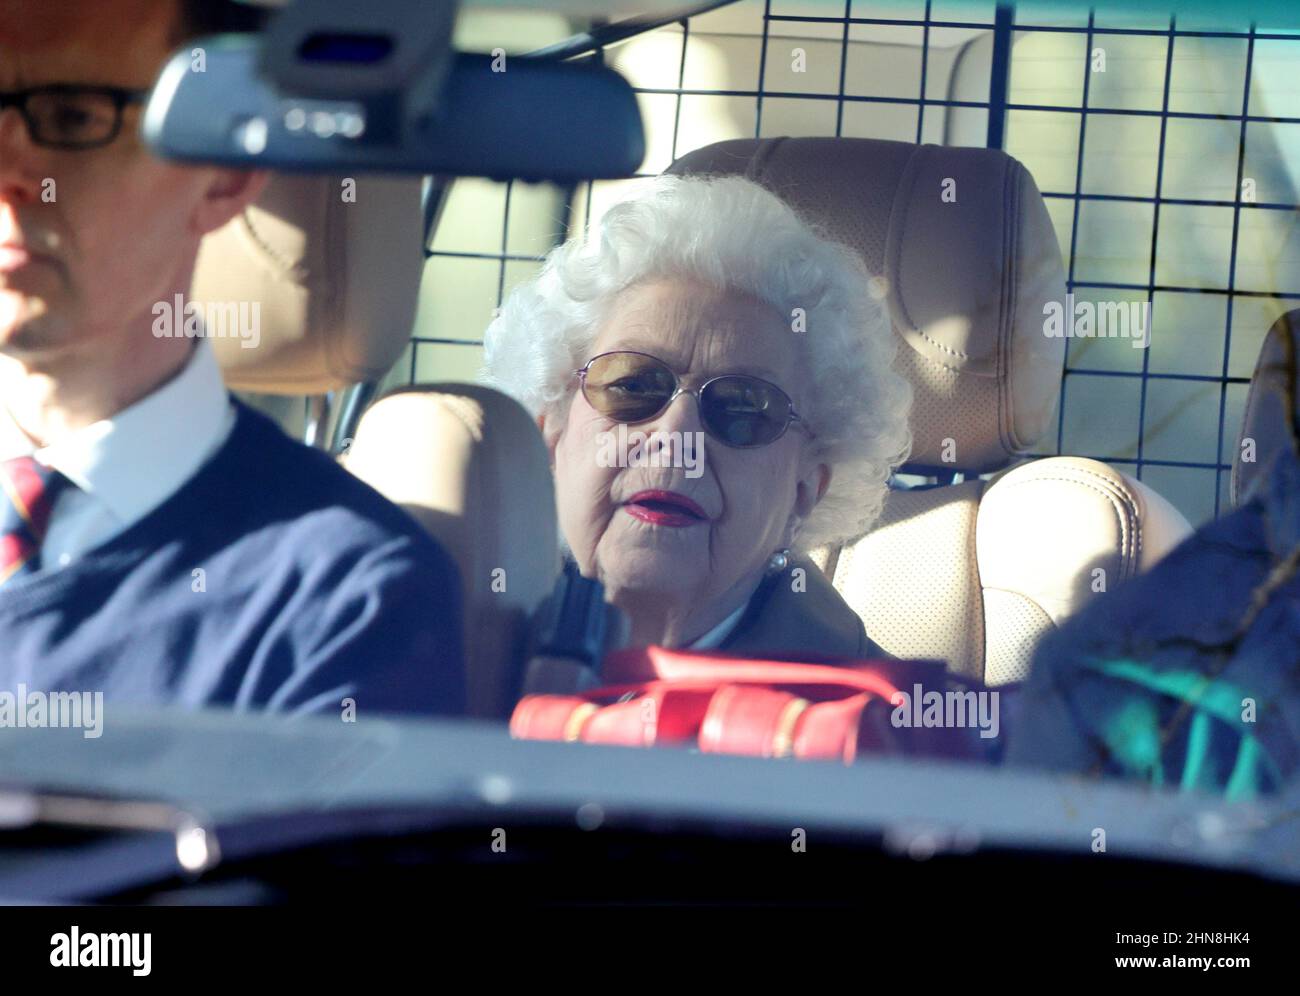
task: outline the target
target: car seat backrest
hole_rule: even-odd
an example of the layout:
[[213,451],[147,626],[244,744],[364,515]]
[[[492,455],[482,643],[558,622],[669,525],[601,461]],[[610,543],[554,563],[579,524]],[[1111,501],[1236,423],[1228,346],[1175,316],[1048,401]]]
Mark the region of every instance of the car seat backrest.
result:
[[461,573],[469,714],[482,717],[508,718],[519,690],[531,615],[554,586],[560,570],[554,492],[548,454],[537,426],[516,401],[490,388],[466,384],[433,384],[399,390],[377,401],[363,416],[344,465],[416,517],[455,558]]

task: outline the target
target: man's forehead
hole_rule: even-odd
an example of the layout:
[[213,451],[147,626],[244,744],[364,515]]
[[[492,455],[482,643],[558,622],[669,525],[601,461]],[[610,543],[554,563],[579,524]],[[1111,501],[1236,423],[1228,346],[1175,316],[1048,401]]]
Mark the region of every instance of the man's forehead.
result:
[[19,76],[24,85],[52,81],[113,83],[139,85],[151,82],[174,43],[179,0],[0,0],[0,87],[14,86]]

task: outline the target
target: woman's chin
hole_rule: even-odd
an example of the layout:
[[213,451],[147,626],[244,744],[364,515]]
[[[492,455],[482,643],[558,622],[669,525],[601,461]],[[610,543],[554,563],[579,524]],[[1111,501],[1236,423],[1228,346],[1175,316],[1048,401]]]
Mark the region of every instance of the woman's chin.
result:
[[641,547],[621,555],[601,558],[600,576],[608,593],[655,594],[672,593],[683,597],[699,589],[701,579],[695,565],[690,562],[690,558],[664,551]]

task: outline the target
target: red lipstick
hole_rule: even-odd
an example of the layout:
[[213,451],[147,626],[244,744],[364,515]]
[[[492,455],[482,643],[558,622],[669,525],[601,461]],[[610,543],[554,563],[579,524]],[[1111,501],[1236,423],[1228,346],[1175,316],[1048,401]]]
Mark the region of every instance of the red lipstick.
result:
[[637,519],[654,525],[681,528],[708,521],[708,516],[697,503],[685,496],[675,492],[662,490],[648,490],[635,493],[622,507],[627,513]]

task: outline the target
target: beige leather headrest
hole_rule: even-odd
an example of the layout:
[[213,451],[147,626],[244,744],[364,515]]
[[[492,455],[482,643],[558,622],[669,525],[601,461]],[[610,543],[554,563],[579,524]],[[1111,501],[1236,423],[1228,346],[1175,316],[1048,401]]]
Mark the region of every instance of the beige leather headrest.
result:
[[1064,302],[1065,278],[1059,249],[1045,205],[1031,176],[1019,162],[999,151],[847,138],[781,138],[726,141],[697,150],[674,162],[668,172],[742,174],[774,191],[824,234],[857,250],[875,278],[873,290],[887,301],[895,329],[905,344],[895,366],[914,384],[913,451],[907,470],[929,467],[985,472],[1002,468],[1033,445],[1053,423],[1066,340],[1044,334],[1044,304],[1051,300]]
[[1295,446],[1300,433],[1300,409],[1297,405],[1296,388],[1296,367],[1300,353],[1300,310],[1294,310],[1280,317],[1273,325],[1265,338],[1252,378],[1242,425],[1233,459],[1231,494],[1234,507],[1248,499],[1252,490],[1281,452]]
[[258,306],[257,336],[212,338],[227,384],[233,389],[266,393],[318,394],[359,382],[377,381],[387,374],[410,338],[424,258],[420,178],[344,178],[339,176],[274,176],[257,203],[202,242],[190,296],[195,303],[249,304]]

